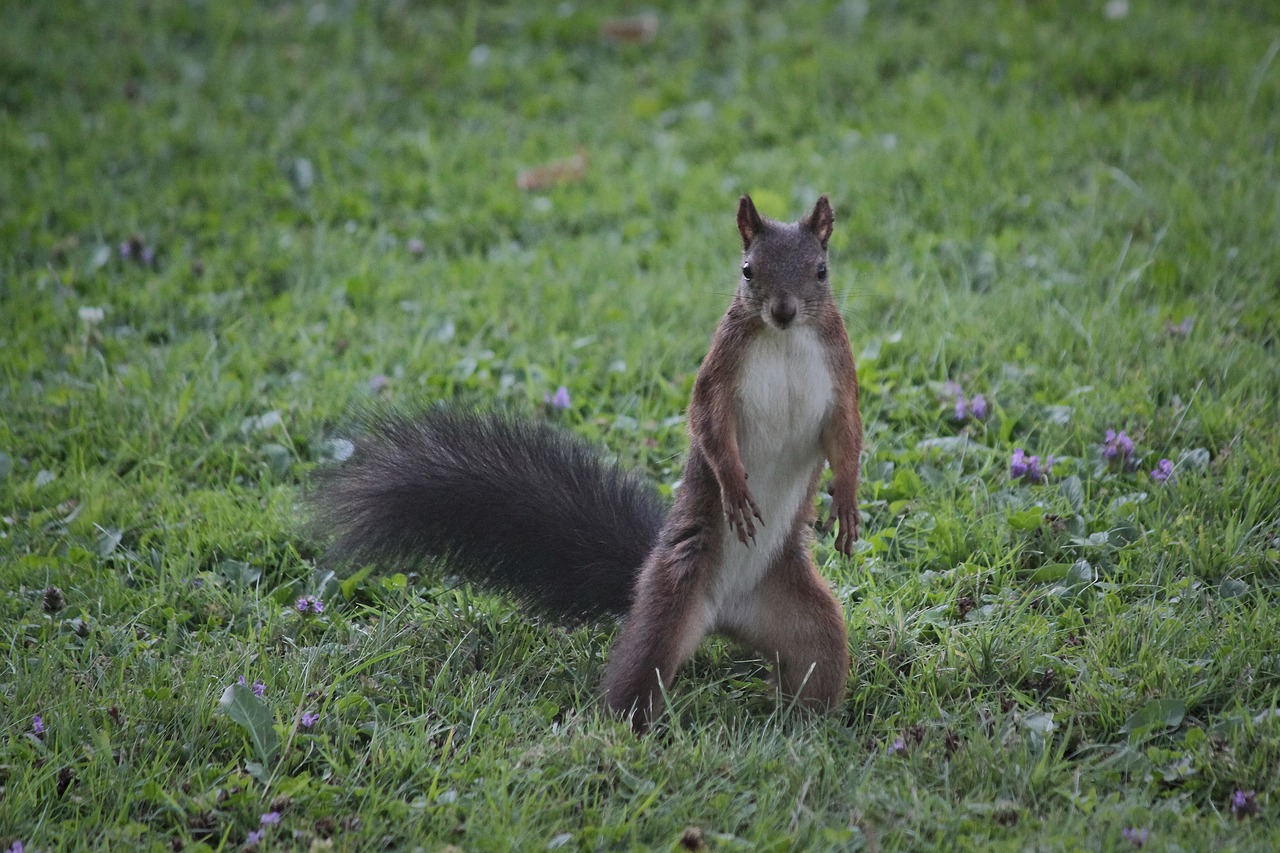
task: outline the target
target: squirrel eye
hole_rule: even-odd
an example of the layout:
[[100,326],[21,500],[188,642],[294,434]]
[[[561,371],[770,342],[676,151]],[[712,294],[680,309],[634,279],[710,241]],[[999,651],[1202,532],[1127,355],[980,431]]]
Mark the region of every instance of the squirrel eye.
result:
[[818,265],[816,276],[819,281],[826,281],[828,270],[826,263],[822,263]]
[[749,262],[744,262],[742,266],[742,275],[744,279],[750,281],[753,276],[753,271]]

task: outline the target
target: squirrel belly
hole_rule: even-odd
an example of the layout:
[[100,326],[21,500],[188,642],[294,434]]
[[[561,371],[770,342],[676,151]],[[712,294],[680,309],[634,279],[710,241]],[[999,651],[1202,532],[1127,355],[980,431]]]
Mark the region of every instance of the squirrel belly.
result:
[[712,590],[717,630],[745,623],[756,588],[799,521],[806,524],[817,480],[825,460],[821,443],[822,428],[833,404],[833,385],[815,330],[807,326],[781,331],[766,329],[748,348],[737,387],[739,452],[763,520],[758,524],[755,540],[743,545],[728,528],[723,533],[724,566]]

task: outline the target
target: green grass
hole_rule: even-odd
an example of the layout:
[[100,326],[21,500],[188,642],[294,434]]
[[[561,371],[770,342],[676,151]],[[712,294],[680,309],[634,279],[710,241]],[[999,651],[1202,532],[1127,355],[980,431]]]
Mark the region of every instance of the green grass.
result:
[[[612,11],[584,4],[211,3],[6,3],[0,46],[0,760],[0,845],[42,849],[235,849],[275,809],[262,849],[304,848],[327,837],[337,849],[672,849],[693,826],[712,850],[1127,849],[1123,828],[1149,829],[1148,849],[1273,849],[1280,844],[1280,168],[1280,17],[1271,3],[1131,3],[1115,21],[1096,3],[663,4],[653,43],[610,45],[597,30]],[[845,560],[822,539],[817,556],[846,606],[856,670],[845,706],[829,719],[800,718],[775,705],[759,664],[731,644],[708,643],[672,690],[672,712],[655,735],[638,740],[594,706],[611,625],[563,629],[430,575],[328,579],[300,518],[305,482],[352,409],[373,398],[500,400],[561,421],[669,489],[687,444],[681,417],[700,358],[737,278],[736,195],[746,190],[768,216],[794,218],[827,191],[837,209],[832,278],[859,360],[867,435],[862,550]],[[240,675],[266,683],[261,704],[237,694],[238,708],[274,714],[269,762],[219,699]],[[517,190],[518,172],[581,150],[589,163],[581,180],[539,192]],[[1059,460],[1047,485],[1009,481],[1013,448]],[[1137,443],[1137,470],[1110,468],[1099,454],[1105,429],[1125,429]],[[992,402],[986,422],[956,422],[947,381]],[[120,257],[118,245],[135,235],[156,254],[150,265]],[[300,618],[291,603],[304,592],[324,595],[324,614]],[[569,412],[546,413],[542,399],[563,383],[574,399]],[[1232,815],[1235,791],[1255,792],[1257,815]],[[1167,485],[1147,474],[1162,457],[1178,464]]]

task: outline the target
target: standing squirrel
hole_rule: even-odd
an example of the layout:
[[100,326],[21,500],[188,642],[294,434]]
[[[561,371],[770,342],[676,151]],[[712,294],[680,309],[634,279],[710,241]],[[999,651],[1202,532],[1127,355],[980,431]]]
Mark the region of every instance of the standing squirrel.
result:
[[575,618],[626,614],[603,675],[604,702],[637,731],[646,730],[662,709],[663,691],[706,635],[717,632],[739,640],[776,663],[776,685],[801,706],[831,711],[841,700],[851,664],[841,607],[816,570],[811,553],[814,501],[825,458],[834,471],[831,518],[839,524],[835,547],[848,556],[858,535],[857,487],[862,439],[856,370],[844,324],[828,283],[828,244],[835,216],[825,194],[797,224],[764,219],[744,194],[736,217],[744,248],[740,283],[696,378],[688,413],[690,445],[683,478],[669,512],[651,485],[602,461],[597,451],[560,428],[503,414],[444,406],[416,415],[370,415],[349,459],[320,473],[311,497],[315,528],[333,538],[328,560],[401,565],[444,556],[458,577],[510,593],[547,615]]

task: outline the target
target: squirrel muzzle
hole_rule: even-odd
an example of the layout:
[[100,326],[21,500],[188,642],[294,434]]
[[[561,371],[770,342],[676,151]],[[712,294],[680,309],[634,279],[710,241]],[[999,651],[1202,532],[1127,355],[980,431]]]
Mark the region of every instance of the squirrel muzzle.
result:
[[798,312],[797,302],[792,296],[780,296],[770,301],[768,308],[768,316],[766,320],[779,329],[786,329],[794,320]]

